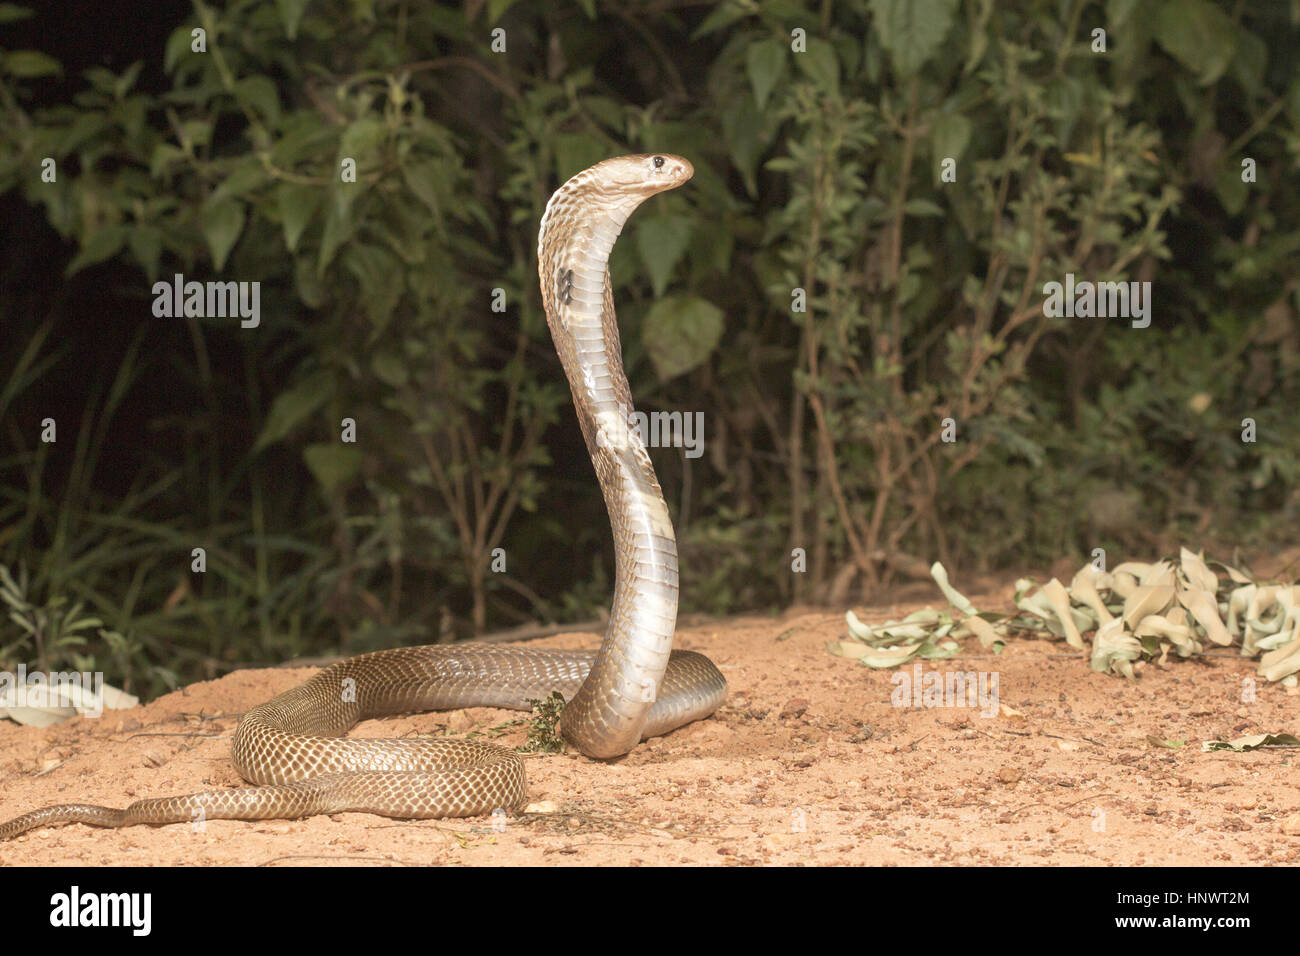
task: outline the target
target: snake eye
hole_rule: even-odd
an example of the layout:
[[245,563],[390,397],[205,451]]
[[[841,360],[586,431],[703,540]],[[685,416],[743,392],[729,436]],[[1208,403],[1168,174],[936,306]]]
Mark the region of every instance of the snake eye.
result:
[[663,156],[653,156],[653,164],[656,169],[663,167],[665,161]]

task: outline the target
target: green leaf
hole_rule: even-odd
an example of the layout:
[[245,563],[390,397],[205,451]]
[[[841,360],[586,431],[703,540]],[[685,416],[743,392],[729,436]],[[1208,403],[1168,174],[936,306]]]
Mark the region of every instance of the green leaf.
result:
[[155,226],[141,225],[129,231],[128,244],[132,254],[140,265],[151,283],[157,279],[162,245],[162,231]]
[[693,33],[690,39],[695,40],[724,28],[745,17],[757,14],[759,10],[756,3],[743,0],[724,0],[721,4],[717,5]]
[[304,256],[294,259],[295,282],[299,299],[311,309],[320,309],[325,305],[329,292],[309,257]]
[[509,8],[515,4],[519,0],[488,0],[487,7],[487,23],[492,24],[496,23],[499,19]]
[[693,274],[697,276],[711,272],[724,275],[729,272],[735,244],[735,236],[732,231],[733,225],[724,219],[706,219],[696,224],[692,231],[690,261]]
[[729,147],[732,161],[744,180],[747,191],[751,196],[757,196],[756,169],[758,160],[765,146],[764,116],[752,101],[743,97],[736,100],[731,107],[723,112],[722,121],[723,133]]
[[337,150],[337,133],[333,127],[327,125],[320,114],[307,111],[296,111],[286,115],[278,131],[279,135],[272,147],[272,163],[288,169],[302,163],[315,166],[326,151],[332,147]]
[[691,295],[668,296],[657,301],[646,314],[642,334],[643,344],[660,378],[666,380],[691,370],[706,361],[719,342],[724,328],[724,317],[722,311],[704,298]]
[[1264,41],[1253,33],[1243,30],[1238,33],[1238,45],[1231,64],[1231,75],[1249,96],[1257,95],[1263,83],[1265,69],[1268,62],[1268,48]]
[[131,64],[113,84],[113,96],[120,101],[130,91],[143,67],[143,60],[137,60]]
[[339,159],[350,158],[357,160],[358,173],[378,153],[388,134],[388,128],[385,121],[375,116],[363,116],[350,124],[341,137],[338,154]]
[[275,398],[262,430],[253,447],[254,453],[281,440],[313,414],[331,397],[334,387],[333,378],[328,372],[318,371],[304,378]]
[[102,67],[91,67],[82,72],[85,78],[96,91],[108,96],[112,96],[118,79],[116,74]]
[[1200,85],[1209,85],[1219,79],[1232,61],[1237,45],[1237,28],[1230,17],[1209,0],[1166,0],[1156,13],[1154,35],[1157,42],[1186,68],[1197,75]]
[[976,0],[977,9],[968,18],[968,32],[970,39],[966,58],[962,73],[964,77],[969,75],[982,61],[987,50],[991,31],[988,28],[988,22],[993,11],[994,0]]
[[32,10],[10,3],[0,3],[0,24],[4,24],[14,22],[31,17],[34,14]]
[[201,215],[201,228],[209,247],[215,270],[219,272],[223,269],[229,254],[240,236],[245,223],[245,211],[242,202],[231,199],[205,203]]
[[688,247],[691,236],[691,221],[683,216],[659,216],[645,218],[639,223],[637,231],[637,245],[640,256],[650,276],[655,298],[662,297],[673,269]]
[[266,182],[269,176],[259,159],[250,157],[237,162],[226,177],[213,192],[208,201],[212,205],[230,199],[248,198],[255,190]]
[[170,143],[160,142],[155,147],[150,159],[150,175],[154,178],[159,178],[174,163],[185,159],[185,154],[182,149]]
[[786,57],[787,45],[774,37],[751,44],[746,53],[746,65],[756,104],[760,110],[765,108],[772,89],[785,73],[787,61]]
[[358,242],[350,245],[340,260],[342,265],[358,279],[361,303],[373,325],[380,330],[385,327],[404,290],[400,265],[395,255],[381,247]]
[[946,214],[944,209],[932,201],[920,198],[914,198],[905,203],[904,210],[907,215],[914,216],[942,216]]
[[273,81],[262,75],[247,76],[235,83],[234,89],[236,96],[250,105],[256,113],[272,126],[277,125],[280,114],[280,104],[278,91]]
[[288,39],[292,40],[296,38],[298,27],[306,7],[308,0],[276,0],[276,5]]
[[63,130],[58,147],[59,155],[68,155],[75,152],[81,147],[97,137],[111,125],[103,112],[87,112],[79,115]]
[[379,380],[394,388],[403,388],[409,380],[410,374],[408,365],[397,353],[389,351],[375,353],[371,360],[371,369]]
[[52,57],[38,51],[26,50],[5,53],[0,64],[4,72],[16,77],[29,78],[60,74],[62,70],[60,63]]
[[215,118],[209,118],[191,119],[182,121],[180,125],[180,135],[182,144],[187,142],[196,148],[204,147],[210,144]]
[[951,28],[958,0],[870,0],[874,30],[878,32],[881,44],[890,54],[896,70],[903,76],[912,76],[936,53]]
[[412,193],[432,214],[435,226],[441,235],[445,235],[445,222],[443,213],[445,186],[448,177],[444,164],[438,160],[429,160],[422,163],[409,163],[402,166],[402,174],[407,187]]
[[322,189],[318,187],[283,181],[276,189],[276,195],[286,246],[290,252],[295,251],[303,231],[320,207],[323,197]]
[[1106,22],[1108,29],[1113,30],[1126,25],[1137,6],[1138,0],[1106,0]]
[[1241,168],[1224,161],[1217,172],[1215,178],[1215,191],[1226,212],[1233,216],[1240,214],[1245,207],[1248,198],[1249,186],[1241,180]]
[[555,138],[555,151],[556,171],[560,181],[564,182],[575,174],[609,156],[609,147],[604,140],[586,132],[576,133],[558,133]]
[[819,38],[808,38],[806,52],[792,54],[797,65],[814,83],[824,93],[832,96],[838,95],[840,66],[834,47],[828,42]]
[[979,611],[966,596],[952,586],[946,569],[941,562],[935,561],[930,568],[930,574],[950,604],[966,615],[977,615]]
[[352,201],[346,190],[355,188],[355,184],[339,184],[331,194],[328,205],[317,265],[318,274],[323,275],[340,246],[350,238],[354,225],[351,213]]
[[164,49],[164,72],[171,73],[178,62],[192,54],[192,44],[193,40],[192,31],[195,27],[187,26],[182,26],[175,29],[169,36]]
[[967,146],[971,133],[971,123],[963,114],[949,112],[938,112],[931,123],[931,137],[932,153],[936,166],[948,157],[959,161]]
[[77,254],[66,268],[65,275],[70,276],[89,266],[103,261],[115,255],[120,251],[127,239],[128,231],[127,227],[120,225],[108,225],[100,228],[85,240]]
[[353,444],[323,443],[307,446],[303,452],[305,462],[327,497],[333,497],[359,473],[362,460],[361,450]]

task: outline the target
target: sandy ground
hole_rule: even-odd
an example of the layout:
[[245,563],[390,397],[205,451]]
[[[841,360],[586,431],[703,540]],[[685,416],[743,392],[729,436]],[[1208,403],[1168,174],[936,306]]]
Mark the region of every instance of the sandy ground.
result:
[[[1266,732],[1300,733],[1297,698],[1260,684],[1255,701],[1243,703],[1243,685],[1254,666],[1229,654],[1201,663],[1146,664],[1135,683],[1096,674],[1063,643],[1020,640],[995,657],[970,639],[960,657],[925,669],[998,675],[997,716],[967,707],[894,707],[894,672],[874,671],[824,651],[845,630],[842,613],[792,611],[782,618],[741,619],[682,630],[675,646],[706,652],[730,681],[729,699],[714,717],[643,744],[622,760],[601,764],[573,754],[528,758],[530,798],[542,812],[524,812],[494,832],[492,819],[402,822],[361,813],[272,822],[211,821],[197,833],[188,825],[101,830],[81,825],[36,831],[0,845],[0,865],[145,865],[706,864],[1277,864],[1300,860],[1300,819],[1299,750],[1203,753],[1200,742]],[[164,696],[148,705],[39,730],[0,720],[0,820],[51,803],[83,801],[121,806],[133,799],[242,784],[227,755],[239,713],[306,678],[312,669],[245,670]],[[524,741],[523,714],[475,709],[365,722],[353,734],[375,736],[458,733],[509,726],[497,739],[511,746]],[[595,647],[597,635],[569,634],[536,641],[536,647]],[[868,624],[894,618],[932,601],[859,611]],[[1009,595],[1000,593],[976,604],[1010,610]],[[1187,742],[1179,750],[1159,746],[1150,738]]]

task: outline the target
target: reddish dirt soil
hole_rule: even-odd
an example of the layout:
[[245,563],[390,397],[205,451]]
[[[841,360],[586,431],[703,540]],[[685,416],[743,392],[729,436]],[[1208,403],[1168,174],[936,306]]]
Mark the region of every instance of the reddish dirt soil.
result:
[[[845,633],[843,614],[794,610],[783,617],[738,619],[682,630],[676,646],[706,652],[730,681],[729,698],[716,716],[643,744],[622,760],[602,764],[574,754],[530,757],[527,763],[533,807],[494,832],[491,819],[404,821],[353,813],[291,821],[210,821],[200,833],[185,825],[102,830],[80,825],[36,831],[0,845],[0,864],[140,865],[715,864],[1290,864],[1300,858],[1299,750],[1203,753],[1200,742],[1266,732],[1300,733],[1296,699],[1279,686],[1258,685],[1256,701],[1243,703],[1243,685],[1255,666],[1228,653],[1201,663],[1146,664],[1135,683],[1094,673],[1063,642],[1015,641],[995,658],[971,638],[958,659],[927,664],[926,670],[995,672],[1002,706],[991,719],[968,707],[894,707],[892,675],[826,653],[824,643]],[[39,730],[0,720],[0,820],[46,804],[81,801],[120,806],[132,799],[242,785],[227,753],[239,713],[310,676],[311,669],[247,670],[185,688],[141,707]],[[354,735],[389,736],[485,731],[524,716],[510,711],[476,709],[365,722]],[[871,609],[859,617],[874,624],[940,600]],[[570,634],[537,641],[537,647],[595,647],[598,636]],[[1008,592],[975,599],[978,606],[1010,609]],[[524,742],[523,719],[497,738],[509,746]],[[1150,738],[1187,741],[1177,750],[1157,746]]]

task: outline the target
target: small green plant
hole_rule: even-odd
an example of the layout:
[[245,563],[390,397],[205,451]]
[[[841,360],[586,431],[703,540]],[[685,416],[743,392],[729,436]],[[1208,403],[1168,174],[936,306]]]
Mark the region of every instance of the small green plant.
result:
[[84,604],[79,601],[72,602],[63,594],[48,595],[42,603],[34,602],[29,595],[29,579],[26,567],[20,567],[16,579],[7,567],[0,564],[0,599],[6,607],[9,620],[18,626],[20,633],[16,639],[0,646],[0,667],[34,658],[41,669],[47,672],[52,670],[51,664],[69,655],[72,649],[85,647],[86,639],[80,632],[103,626],[99,618],[83,614]]
[[535,716],[530,720],[527,741],[520,749],[525,752],[548,753],[559,753],[565,751],[565,744],[558,731],[558,723],[565,704],[563,696],[557,691],[553,691],[548,697],[540,699],[526,699]]

